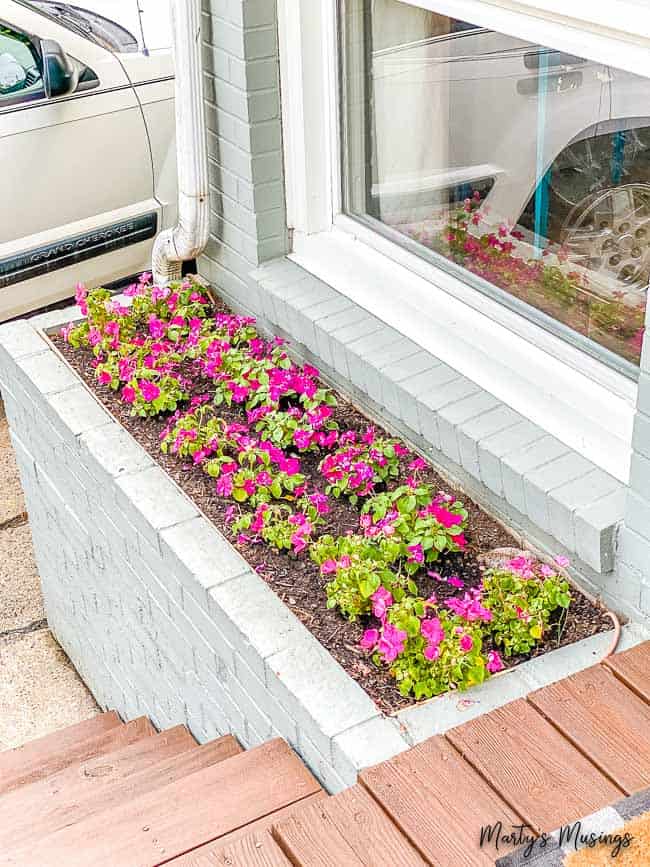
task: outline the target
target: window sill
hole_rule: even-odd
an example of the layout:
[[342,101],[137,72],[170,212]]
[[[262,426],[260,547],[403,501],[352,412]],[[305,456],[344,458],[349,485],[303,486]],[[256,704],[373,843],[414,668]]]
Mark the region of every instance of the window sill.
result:
[[[333,230],[306,236],[295,233],[292,260],[391,326],[619,480],[627,484],[637,388],[636,384],[503,306],[471,289],[450,275],[436,269],[346,217],[339,217]],[[412,269],[423,267],[435,272],[435,284]],[[372,234],[372,247],[364,238]],[[381,251],[382,244],[392,257]]]

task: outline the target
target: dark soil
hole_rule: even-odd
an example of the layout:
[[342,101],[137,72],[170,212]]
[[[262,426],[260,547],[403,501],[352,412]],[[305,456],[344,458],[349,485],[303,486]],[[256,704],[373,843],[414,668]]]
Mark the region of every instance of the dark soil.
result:
[[[55,336],[53,342],[76,371],[110,411],[227,537],[235,544],[264,580],[342,666],[365,690],[384,713],[392,713],[415,702],[400,695],[387,671],[376,667],[358,644],[366,625],[363,621],[350,623],[337,612],[326,607],[325,581],[316,565],[304,554],[298,557],[276,552],[265,545],[248,544],[238,545],[225,520],[225,513],[231,502],[216,495],[214,481],[196,467],[159,451],[159,436],[167,422],[166,417],[150,419],[132,417],[127,406],[107,387],[96,383],[90,352],[71,349],[62,338]],[[457,575],[463,580],[467,589],[479,585],[482,574],[476,557],[494,547],[516,547],[516,542],[502,527],[460,491],[452,490],[432,468],[420,474],[421,479],[453,494],[465,504],[469,514],[465,553],[447,555],[435,565],[442,577]],[[590,602],[578,589],[573,589],[571,605],[563,623],[556,623],[544,642],[529,656],[514,657],[503,661],[509,668],[529,658],[610,629],[612,625],[601,606]],[[345,500],[331,498],[331,512],[322,531],[336,536],[358,527],[359,512]],[[340,396],[335,415],[341,429],[365,429],[369,419]],[[423,572],[415,577],[421,592],[425,597],[435,590],[439,600],[463,592],[429,577]],[[303,472],[310,488],[324,489],[323,480],[317,469],[320,456],[309,454],[301,456]],[[222,406],[219,412],[229,421],[245,421],[242,410]]]

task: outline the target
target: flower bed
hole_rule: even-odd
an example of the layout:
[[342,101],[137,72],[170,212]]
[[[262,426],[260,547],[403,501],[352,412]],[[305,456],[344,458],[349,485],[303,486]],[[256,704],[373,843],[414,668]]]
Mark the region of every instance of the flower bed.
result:
[[602,611],[566,583],[560,568],[524,557],[510,557],[483,571],[478,558],[490,549],[513,545],[511,538],[474,504],[448,490],[430,466],[320,383],[316,369],[294,365],[281,341],[261,339],[252,320],[234,316],[221,306],[213,306],[201,285],[188,282],[167,290],[150,287],[145,277],[127,291],[130,304],[112,299],[104,289],[88,293],[80,286],[77,299],[86,320],[65,328],[57,344],[106,405],[231,539],[268,584],[385,711],[393,711],[409,702],[479,683],[505,667],[609,627]]

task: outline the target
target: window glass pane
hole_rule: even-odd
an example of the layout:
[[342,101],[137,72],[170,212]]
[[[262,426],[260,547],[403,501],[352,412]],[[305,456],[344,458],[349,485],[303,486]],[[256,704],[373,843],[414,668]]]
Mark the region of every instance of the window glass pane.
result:
[[650,270],[650,88],[645,78],[393,0],[344,0],[341,20],[343,39],[345,208],[440,265],[603,358],[639,365]]
[[28,37],[0,24],[0,107],[43,95],[43,85],[40,64]]

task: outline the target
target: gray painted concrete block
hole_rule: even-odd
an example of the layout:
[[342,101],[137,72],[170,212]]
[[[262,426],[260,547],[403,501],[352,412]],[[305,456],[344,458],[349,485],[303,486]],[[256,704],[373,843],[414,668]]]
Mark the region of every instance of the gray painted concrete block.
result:
[[107,412],[90,394],[84,386],[76,386],[65,391],[53,394],[48,397],[47,403],[61,423],[60,428],[74,438],[95,428],[111,426],[111,418]]
[[323,647],[310,637],[309,641],[294,641],[285,649],[273,654],[266,660],[268,688],[295,719],[300,730],[307,734],[326,759],[332,759],[332,739],[345,731],[378,715],[376,706],[356,682],[350,678]]
[[36,390],[42,394],[52,394],[79,385],[79,381],[76,375],[68,366],[50,351],[46,351],[35,355],[27,355],[17,360],[16,365],[21,374],[21,383],[26,383],[29,388]]
[[639,496],[632,487],[628,492],[625,514],[625,526],[640,536],[646,539],[649,551],[648,556],[648,562],[650,565],[650,488],[647,492],[648,498]]
[[458,429],[460,425],[486,412],[499,406],[499,401],[492,395],[484,391],[480,391],[457,402],[441,408],[438,414],[438,425],[440,437],[440,450],[457,464],[461,463],[460,451],[458,437]]
[[548,499],[549,519],[550,534],[573,552],[577,549],[577,542],[574,513],[580,508],[601,500],[608,495],[616,492],[622,486],[615,479],[601,470],[594,469],[579,478],[552,490]]
[[421,351],[402,360],[380,368],[382,376],[382,404],[393,416],[400,417],[400,394],[415,376],[430,372],[436,368],[437,364],[429,353]]
[[166,473],[157,465],[140,471],[119,476],[115,482],[118,505],[124,509],[127,518],[139,529],[150,544],[155,548],[159,548],[158,532],[163,529],[188,520],[198,515],[196,507],[192,505],[187,497],[174,485],[170,485],[170,480]]
[[251,571],[251,567],[244,559],[210,522],[202,516],[198,516],[161,531],[160,536],[162,557],[169,556],[175,565],[178,577],[190,593],[200,593],[202,600],[204,591]]
[[47,350],[48,346],[41,336],[35,331],[33,326],[24,320],[19,320],[0,325],[0,366],[5,360],[13,361],[31,355],[37,354]]
[[[419,429],[425,440],[431,444],[434,449],[441,449],[441,444],[439,426],[439,411],[446,406],[480,393],[480,387],[463,376],[458,375],[453,379],[446,382],[420,397],[416,398],[419,424]],[[439,375],[446,376],[447,372],[444,368]]]
[[362,769],[371,767],[391,758],[409,748],[409,744],[401,734],[396,719],[377,716],[350,729],[334,737],[332,741],[334,768],[345,778],[354,777]]
[[576,552],[582,560],[598,572],[603,573],[610,572],[614,567],[614,554],[617,529],[623,520],[628,490],[622,485],[618,490],[589,505],[577,509],[574,517],[576,541]]
[[524,474],[524,488],[526,507],[525,512],[537,526],[541,527],[545,532],[550,532],[549,499],[549,492],[566,483],[585,476],[593,469],[593,465],[583,457],[574,452],[570,452],[536,469]]
[[540,440],[545,436],[545,432],[531,421],[525,420],[513,426],[481,439],[477,445],[481,481],[500,498],[504,495],[501,465],[501,459],[506,455],[532,443]]
[[562,443],[552,436],[545,436],[540,440],[535,441],[505,456],[502,461],[502,476],[505,499],[521,513],[527,515],[524,491],[524,474],[544,465],[561,456],[568,454],[570,450]]
[[501,405],[485,413],[460,425],[457,431],[458,444],[461,464],[475,478],[480,478],[479,445],[481,440],[497,433],[505,432],[523,422],[523,417],[509,407]]
[[291,646],[304,648],[315,641],[306,629],[273,592],[253,571],[209,589],[209,611],[219,628],[260,680],[266,681],[265,660]]
[[82,452],[88,455],[91,460],[92,472],[97,470],[112,479],[127,473],[135,473],[153,465],[153,460],[141,446],[137,444],[128,432],[116,424],[111,424],[90,430],[82,434],[79,441]]
[[414,745],[420,743],[433,735],[441,734],[453,728],[526,695],[530,690],[530,684],[521,676],[520,666],[497,675],[464,693],[451,692],[398,712],[397,718],[401,726],[405,728],[408,739]]

